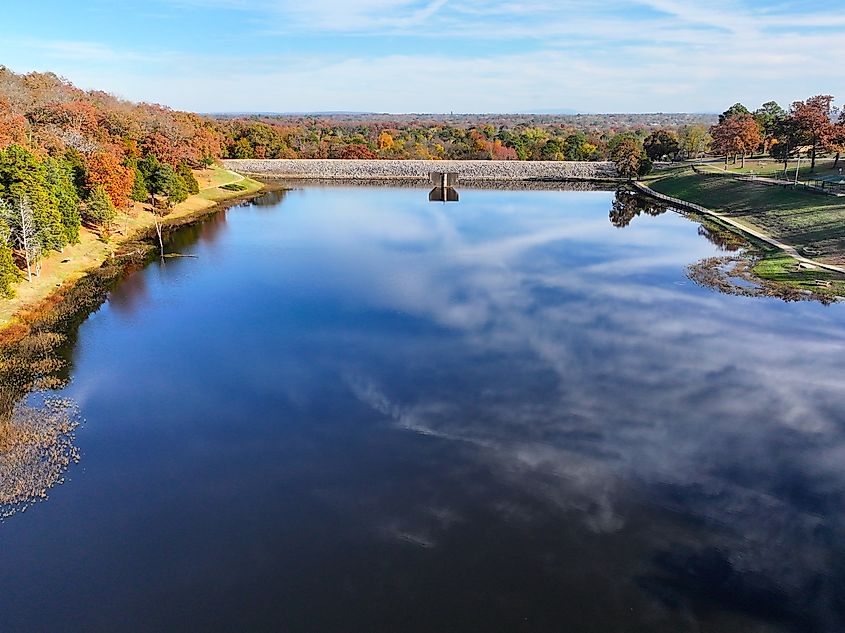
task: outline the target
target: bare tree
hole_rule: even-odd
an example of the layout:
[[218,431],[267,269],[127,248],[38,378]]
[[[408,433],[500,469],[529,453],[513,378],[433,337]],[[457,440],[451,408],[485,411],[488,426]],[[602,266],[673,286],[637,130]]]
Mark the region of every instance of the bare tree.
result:
[[26,264],[28,281],[32,281],[33,274],[39,277],[41,270],[41,259],[43,250],[41,230],[38,228],[30,201],[26,196],[20,196],[14,206],[0,200],[0,219],[4,220],[10,229],[10,241],[22,255]]
[[163,240],[163,218],[169,211],[169,205],[165,209],[163,215],[159,207],[157,197],[154,193],[150,193],[151,212],[153,216],[154,224],[160,248],[160,256],[163,261],[165,254]]
[[165,255],[164,250],[163,239],[162,235],[163,227],[163,220],[162,216],[158,213],[157,209],[154,209],[153,212],[155,227],[157,235],[160,248],[160,257],[163,259]]

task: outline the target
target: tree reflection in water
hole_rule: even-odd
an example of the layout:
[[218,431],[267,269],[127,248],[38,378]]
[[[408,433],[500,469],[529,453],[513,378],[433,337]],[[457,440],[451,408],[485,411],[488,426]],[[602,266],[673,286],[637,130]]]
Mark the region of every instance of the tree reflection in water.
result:
[[617,228],[623,228],[628,226],[634,218],[644,213],[651,216],[657,216],[666,212],[668,207],[652,199],[625,188],[619,188],[617,192],[609,213],[610,222]]
[[[627,188],[620,188],[616,193],[609,215],[610,222],[617,228],[623,228],[629,226],[633,219],[643,214],[651,216],[658,216],[670,210],[669,206]],[[703,216],[695,216],[694,219],[700,223],[698,234],[724,251],[734,252],[739,250],[748,245],[743,237],[724,228]],[[676,211],[686,216],[691,214],[674,209]]]

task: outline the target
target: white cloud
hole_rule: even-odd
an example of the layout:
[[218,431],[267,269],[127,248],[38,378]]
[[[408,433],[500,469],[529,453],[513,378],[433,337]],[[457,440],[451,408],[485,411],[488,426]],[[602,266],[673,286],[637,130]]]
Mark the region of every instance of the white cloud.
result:
[[[753,107],[774,98],[784,104],[813,94],[833,92],[845,82],[845,66],[828,61],[845,58],[845,8],[808,7],[795,16],[773,7],[764,12],[738,0],[713,6],[681,0],[611,0],[599,6],[577,2],[446,0],[365,0],[355,3],[321,0],[304,3],[287,0],[218,0],[212,5],[243,12],[256,45],[232,46],[224,53],[129,48],[88,41],[9,39],[0,44],[4,62],[17,70],[54,70],[88,87],[108,89],[133,99],[159,101],[175,107],[204,111],[294,111],[313,110],[428,111],[523,111],[535,109],[573,108],[585,111],[719,111],[739,99]],[[309,37],[333,35],[332,43],[313,53]],[[197,7],[197,0],[162,0],[190,11]]]

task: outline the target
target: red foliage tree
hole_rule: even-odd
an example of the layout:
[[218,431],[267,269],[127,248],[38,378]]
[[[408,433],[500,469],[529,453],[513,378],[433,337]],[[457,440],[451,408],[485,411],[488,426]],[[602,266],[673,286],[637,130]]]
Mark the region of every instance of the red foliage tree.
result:
[[797,101],[793,103],[790,112],[790,118],[795,128],[807,144],[811,145],[811,170],[815,169],[817,150],[827,148],[833,139],[835,128],[833,122],[835,111],[832,105],[833,99],[832,95],[818,95],[803,101]]
[[514,148],[503,145],[500,140],[497,139],[491,144],[490,149],[492,160],[517,160],[518,156],[516,151]]
[[197,127],[189,143],[195,154],[194,158],[191,162],[195,164],[200,161],[213,159],[222,155],[223,141],[222,134],[205,125]]
[[27,119],[24,116],[14,114],[8,99],[0,99],[0,149],[8,146],[14,144],[24,145],[26,140]]
[[83,101],[72,101],[70,102],[48,104],[30,115],[30,117],[40,122],[52,124],[66,130],[71,130],[85,134],[94,135],[98,132],[98,116],[97,109],[92,105]]
[[377,154],[365,145],[361,144],[351,144],[343,147],[340,151],[338,157],[342,159],[361,159],[372,160],[378,158]]
[[752,114],[741,113],[724,119],[719,123],[710,128],[710,133],[713,138],[713,148],[717,153],[725,155],[725,162],[727,166],[728,155],[734,155],[734,163],[738,155],[742,155],[742,164],[744,168],[746,155],[750,154],[760,146],[763,140],[758,126]]
[[134,182],[134,170],[125,167],[122,163],[122,159],[114,152],[101,151],[89,156],[86,161],[87,174],[86,185],[92,190],[99,186],[103,187],[116,207],[121,208],[128,206],[129,198]]

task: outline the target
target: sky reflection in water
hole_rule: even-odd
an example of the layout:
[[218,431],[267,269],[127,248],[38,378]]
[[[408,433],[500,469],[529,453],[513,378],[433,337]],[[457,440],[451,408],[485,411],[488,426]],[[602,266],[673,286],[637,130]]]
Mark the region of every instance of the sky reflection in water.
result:
[[845,628],[845,415],[843,307],[724,296],[691,284],[683,267],[720,251],[698,234],[698,225],[672,213],[637,217],[624,229],[610,224],[612,192],[462,191],[460,205],[429,205],[424,190],[314,186],[232,210],[180,235],[170,247],[199,258],[171,260],[129,277],[80,331],[69,395],[80,401],[87,424],[78,434],[84,460],[50,501],[0,527],[0,622],[2,630],[73,630],[532,631],[838,631]]

